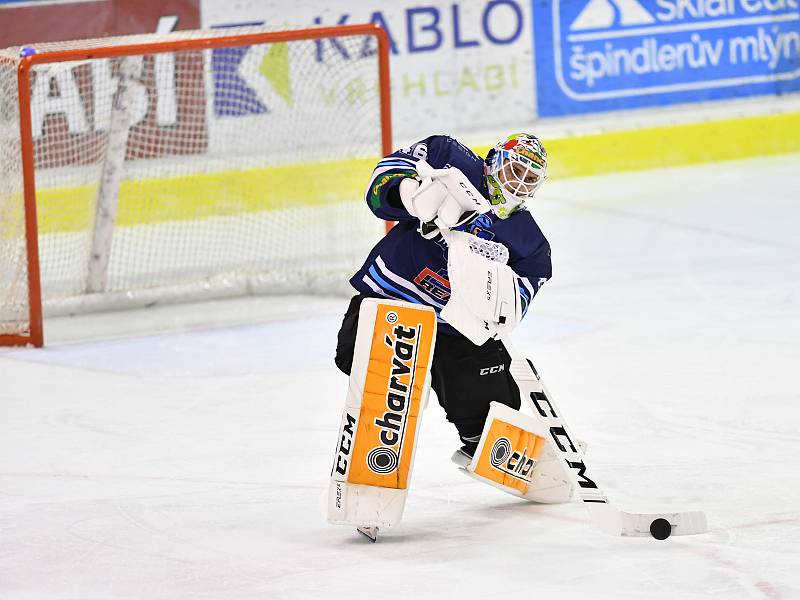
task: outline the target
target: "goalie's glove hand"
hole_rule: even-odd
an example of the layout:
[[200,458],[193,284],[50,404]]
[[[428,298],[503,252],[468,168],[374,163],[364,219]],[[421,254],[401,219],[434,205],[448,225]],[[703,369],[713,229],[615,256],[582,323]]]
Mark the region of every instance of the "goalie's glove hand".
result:
[[505,250],[501,244],[483,241],[479,244],[471,243],[477,238],[464,232],[446,232],[445,237],[448,244],[448,277],[450,282],[451,296],[441,313],[441,317],[476,345],[480,345],[490,338],[501,338],[511,332],[522,318],[522,310],[518,279],[512,268],[503,262],[508,258],[507,250],[504,257],[495,256],[501,260],[490,260],[491,254],[482,254],[479,247],[497,246]]
[[457,168],[443,169],[433,169],[423,161],[419,161],[417,169],[422,179],[421,183],[415,179],[407,178],[401,181],[399,190],[402,203],[408,212],[421,221],[419,231],[423,237],[430,239],[439,235],[439,231],[452,229],[471,221],[480,213],[485,211],[488,204]]

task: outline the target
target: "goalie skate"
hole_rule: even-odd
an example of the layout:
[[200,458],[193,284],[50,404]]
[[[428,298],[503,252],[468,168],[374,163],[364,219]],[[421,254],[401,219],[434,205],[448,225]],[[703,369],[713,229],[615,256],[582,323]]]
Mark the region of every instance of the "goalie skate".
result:
[[362,526],[364,527],[356,527],[357,532],[371,540],[369,541],[376,542],[377,540],[379,527]]

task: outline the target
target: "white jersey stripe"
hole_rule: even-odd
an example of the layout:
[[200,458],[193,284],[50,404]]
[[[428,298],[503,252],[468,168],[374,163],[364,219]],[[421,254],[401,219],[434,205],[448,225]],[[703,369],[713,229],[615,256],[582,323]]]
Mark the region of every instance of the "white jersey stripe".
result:
[[382,290],[379,286],[368,277],[368,275],[364,275],[362,281],[371,288],[374,292],[387,298],[392,298],[387,293]]
[[384,173],[395,169],[397,167],[389,166],[381,167],[379,166],[374,169],[370,183],[370,187],[377,178]]
[[406,280],[390,271],[380,256],[378,256],[375,262],[378,269],[381,274],[395,283],[404,288],[411,293],[419,297],[423,302],[435,307],[442,309],[444,305],[423,291],[414,284]]
[[378,166],[386,164],[395,164],[406,165],[410,166],[415,167],[415,162],[411,160],[400,157],[393,156],[391,157],[387,157],[383,159],[378,162]]
[[371,183],[378,177],[384,173],[392,170],[396,170],[399,167],[405,167],[408,165],[379,165],[373,170],[371,181]]
[[[395,300],[401,300],[405,301],[404,299],[395,297],[390,295],[383,290],[374,282],[370,279],[368,275],[364,275],[362,281],[372,289],[376,293],[384,297]],[[443,319],[437,314],[437,323],[447,324],[447,322]]]
[[531,300],[532,300],[536,292],[536,288],[531,284],[530,280],[526,277],[519,277],[520,281],[524,284],[527,290],[529,291]]

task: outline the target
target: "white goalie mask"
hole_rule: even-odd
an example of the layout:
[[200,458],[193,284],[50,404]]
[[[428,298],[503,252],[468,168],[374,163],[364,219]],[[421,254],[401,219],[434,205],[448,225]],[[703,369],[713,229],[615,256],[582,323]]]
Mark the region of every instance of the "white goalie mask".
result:
[[511,213],[524,205],[527,200],[531,198],[547,177],[547,154],[539,139],[533,135],[521,133],[511,135],[505,140],[497,144],[488,154],[485,162],[486,176],[492,211],[501,219],[507,218]]

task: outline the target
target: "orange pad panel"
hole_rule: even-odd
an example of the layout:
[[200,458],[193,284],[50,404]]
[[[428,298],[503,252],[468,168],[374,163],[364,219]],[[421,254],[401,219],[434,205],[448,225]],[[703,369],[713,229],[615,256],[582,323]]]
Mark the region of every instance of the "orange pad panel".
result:
[[428,390],[428,371],[435,341],[436,315],[432,309],[408,305],[378,303],[370,344],[369,359],[354,444],[352,460],[347,479],[349,483],[401,489],[406,489],[414,454],[414,446],[420,418]]
[[531,481],[534,467],[545,446],[544,438],[505,421],[495,418],[492,422],[484,442],[482,451],[474,469],[475,474],[501,485],[516,490],[521,494],[526,494]]

